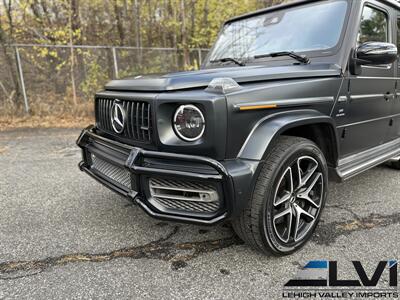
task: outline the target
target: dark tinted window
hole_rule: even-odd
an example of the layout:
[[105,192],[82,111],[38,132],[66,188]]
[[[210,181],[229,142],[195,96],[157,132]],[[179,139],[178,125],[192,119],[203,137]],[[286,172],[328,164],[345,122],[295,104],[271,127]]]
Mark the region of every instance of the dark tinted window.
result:
[[361,23],[360,30],[358,38],[358,43],[361,44],[367,42],[388,42],[388,19],[386,13],[377,9],[370,7],[366,6],[363,11]]

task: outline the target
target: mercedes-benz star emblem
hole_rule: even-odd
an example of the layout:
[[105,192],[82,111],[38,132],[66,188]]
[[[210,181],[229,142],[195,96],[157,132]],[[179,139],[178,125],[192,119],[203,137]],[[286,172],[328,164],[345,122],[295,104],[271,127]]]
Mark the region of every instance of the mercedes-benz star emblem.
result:
[[123,132],[125,125],[125,111],[122,105],[116,102],[114,102],[111,112],[111,120],[112,126],[115,132],[119,134]]

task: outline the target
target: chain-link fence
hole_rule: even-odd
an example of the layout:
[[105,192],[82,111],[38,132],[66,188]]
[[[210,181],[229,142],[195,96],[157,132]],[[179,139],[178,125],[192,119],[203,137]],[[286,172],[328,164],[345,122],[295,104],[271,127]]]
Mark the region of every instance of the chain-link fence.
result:
[[16,83],[18,87],[19,97],[24,100],[24,108],[28,112],[32,103],[38,106],[46,104],[51,101],[59,104],[60,110],[65,105],[74,104],[71,99],[77,99],[82,102],[92,99],[94,93],[102,88],[107,81],[132,75],[168,72],[182,70],[198,69],[208,53],[208,49],[190,49],[186,53],[182,50],[171,48],[147,48],[125,47],[93,46],[35,45],[24,45],[9,45],[0,55],[0,65],[4,67],[0,71],[0,99],[4,100],[4,103],[12,101],[16,92]]

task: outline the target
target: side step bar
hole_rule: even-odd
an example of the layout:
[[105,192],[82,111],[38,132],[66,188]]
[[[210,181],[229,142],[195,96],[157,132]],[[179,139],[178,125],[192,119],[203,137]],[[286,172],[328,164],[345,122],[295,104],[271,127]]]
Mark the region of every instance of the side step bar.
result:
[[400,160],[400,139],[396,140],[376,147],[368,150],[345,158],[339,161],[339,165],[336,170],[336,174],[339,178],[340,182],[351,178],[361,173],[381,164],[391,160]]

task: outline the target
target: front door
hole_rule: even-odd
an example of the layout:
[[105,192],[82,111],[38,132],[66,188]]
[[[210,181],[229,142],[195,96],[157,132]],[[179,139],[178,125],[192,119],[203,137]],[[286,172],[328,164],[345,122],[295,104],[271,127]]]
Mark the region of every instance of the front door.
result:
[[[388,140],[393,140],[399,138],[400,138],[400,77],[400,55],[399,55],[396,63],[397,67],[397,72],[396,77],[397,75],[396,88],[396,96],[394,102],[393,100],[392,108],[392,112],[393,116],[392,121],[392,125],[389,132],[388,136]],[[397,46],[400,54],[400,12],[398,12],[397,21],[396,19],[397,31]]]
[[[396,82],[395,77],[396,68],[394,63],[390,65],[374,66],[361,66],[361,75],[350,75],[349,82],[349,94],[347,114],[348,118],[348,123],[340,128],[340,133],[342,137],[341,149],[344,156],[355,154],[382,144],[386,142],[391,122],[391,114],[394,100]],[[378,2],[370,0],[364,2],[357,41],[357,46],[367,42],[393,42],[390,27],[390,8],[385,6]]]

